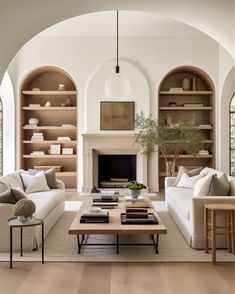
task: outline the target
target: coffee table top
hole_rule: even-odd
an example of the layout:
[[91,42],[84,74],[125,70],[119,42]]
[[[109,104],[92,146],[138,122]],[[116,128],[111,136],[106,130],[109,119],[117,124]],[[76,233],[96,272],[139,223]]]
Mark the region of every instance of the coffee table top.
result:
[[69,234],[118,234],[122,235],[135,234],[166,234],[167,230],[160,218],[156,210],[152,207],[148,209],[148,212],[154,214],[158,221],[158,224],[141,224],[122,225],[121,223],[120,214],[125,212],[125,205],[128,203],[120,199],[119,206],[109,210],[109,223],[80,223],[80,218],[83,213],[85,209],[92,206],[92,197],[87,197],[83,202],[81,207],[78,212],[68,231]]

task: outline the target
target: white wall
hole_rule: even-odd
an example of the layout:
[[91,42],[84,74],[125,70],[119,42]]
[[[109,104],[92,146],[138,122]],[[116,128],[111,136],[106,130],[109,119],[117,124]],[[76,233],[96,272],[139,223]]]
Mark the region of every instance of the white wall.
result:
[[[54,65],[63,68],[74,78],[79,94],[79,134],[86,132],[99,132],[99,115],[89,115],[89,110],[86,106],[95,105],[94,110],[99,114],[98,103],[104,94],[103,85],[99,85],[93,80],[101,68],[104,74],[107,65],[115,56],[115,41],[114,37],[75,37],[52,37],[38,36],[22,48],[16,56],[9,67],[9,72],[12,79],[15,91],[17,94],[16,104],[18,105],[18,101],[19,87],[22,80],[28,72],[37,67],[47,65]],[[129,73],[131,66],[135,68],[146,82],[142,84],[148,85],[149,97],[140,97],[135,91],[139,85],[132,84],[133,90],[131,100],[137,100],[139,105],[141,105],[138,109],[144,108],[147,109],[149,104],[150,111],[155,117],[157,114],[157,98],[158,88],[162,79],[169,71],[178,66],[187,65],[198,67],[207,72],[215,84],[216,90],[218,90],[219,80],[219,47],[217,43],[208,37],[171,36],[161,37],[163,36],[153,37],[140,36],[138,37],[120,37],[120,56],[124,70],[127,63]],[[151,165],[151,170],[149,174],[150,181],[150,185],[156,190],[157,182],[157,170],[156,163]],[[81,170],[82,158],[81,142],[79,142],[79,170]],[[79,187],[81,187],[81,182],[79,179]],[[219,100],[216,93],[217,102]]]

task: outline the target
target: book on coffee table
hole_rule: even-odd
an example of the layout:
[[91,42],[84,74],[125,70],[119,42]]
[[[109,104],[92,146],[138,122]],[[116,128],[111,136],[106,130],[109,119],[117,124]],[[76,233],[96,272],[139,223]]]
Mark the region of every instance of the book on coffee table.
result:
[[127,213],[121,213],[121,224],[134,224],[132,225],[137,224],[158,224],[158,222],[156,218],[153,213],[149,213],[147,218],[128,218],[126,214]]

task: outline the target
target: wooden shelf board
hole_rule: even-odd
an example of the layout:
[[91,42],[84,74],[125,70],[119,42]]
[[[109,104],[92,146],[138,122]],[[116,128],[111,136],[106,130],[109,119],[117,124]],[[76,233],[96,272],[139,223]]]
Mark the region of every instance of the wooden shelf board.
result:
[[[213,155],[212,154],[206,155],[191,155],[187,154],[187,155],[180,154],[179,156],[178,154],[178,158],[201,158],[199,159],[204,158],[213,158]],[[173,155],[168,155],[167,158],[172,158],[175,156]],[[161,158],[164,158],[163,155],[158,156]]]
[[32,111],[51,111],[55,110],[53,111],[57,110],[62,111],[62,110],[69,111],[76,110],[77,108],[76,106],[70,107],[60,107],[62,106],[54,107],[31,107],[25,106],[24,105],[23,110]]
[[176,96],[189,95],[210,95],[214,92],[210,91],[186,91],[178,92],[164,91],[160,91],[159,94],[162,95],[172,95]]
[[26,144],[55,144],[53,143],[61,144],[65,144],[72,143],[70,144],[75,144],[78,142],[75,140],[66,141],[50,140],[38,141],[24,140],[23,143]]
[[76,154],[68,155],[61,155],[63,154],[57,155],[35,155],[25,154],[24,153],[23,158],[45,158],[58,159],[69,158],[67,159],[72,158],[76,158],[77,156]]
[[25,95],[38,96],[46,96],[53,95],[57,96],[66,95],[77,95],[77,91],[23,91],[24,96]]
[[162,107],[164,106],[160,107],[159,106],[159,110],[171,110],[169,111],[181,110],[185,111],[186,110],[211,110],[214,109],[210,106],[198,107],[191,107],[177,106],[167,107],[169,106],[165,107],[166,106]]
[[67,177],[73,177],[77,176],[77,172],[75,171],[66,171],[62,172],[56,172],[56,176]]
[[35,126],[29,127],[24,127],[26,126],[22,127],[25,130],[76,130],[77,128],[76,126],[70,127],[53,126],[45,126],[33,127]]

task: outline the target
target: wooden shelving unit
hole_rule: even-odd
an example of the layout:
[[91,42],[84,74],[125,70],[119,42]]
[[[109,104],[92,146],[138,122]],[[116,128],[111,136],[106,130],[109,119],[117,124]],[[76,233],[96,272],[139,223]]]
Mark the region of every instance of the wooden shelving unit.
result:
[[[24,169],[33,168],[36,166],[62,166],[61,171],[56,172],[56,176],[65,183],[66,189],[71,190],[76,190],[77,184],[77,116],[78,109],[77,102],[77,91],[74,83],[69,75],[59,68],[49,66],[36,69],[26,77],[22,84],[21,93],[20,119],[21,123],[20,146],[20,152],[21,156],[20,163],[20,168]],[[50,145],[57,144],[61,145],[61,153],[63,148],[73,148],[73,154],[63,154],[55,155],[49,154]],[[44,141],[36,141],[31,140],[33,133],[43,133]],[[39,118],[39,125],[29,125],[29,118]],[[46,155],[32,155],[32,151],[44,151]],[[57,90],[59,84],[65,84],[65,91]],[[73,104],[70,106],[64,106],[68,97]],[[70,137],[71,140],[57,140],[58,137]],[[51,106],[45,106],[46,102],[51,102]],[[40,104],[40,106],[28,106],[31,104]],[[61,126],[64,124],[69,124],[72,126]],[[38,87],[41,90],[31,90]]]
[[[177,68],[168,73],[162,81],[159,90],[158,110],[159,114],[166,114],[171,117],[172,123],[173,125],[182,119],[186,115],[193,115],[197,126],[196,128],[201,130],[204,134],[206,138],[205,142],[206,146],[205,148],[209,150],[209,155],[201,155],[179,154],[177,166],[184,165],[194,168],[198,166],[204,166],[215,167],[215,140],[214,99],[215,92],[213,83],[207,74],[199,69],[187,66],[188,67],[183,67]],[[182,88],[182,82],[184,78],[192,79],[196,79],[196,89],[193,89],[185,91],[170,91],[171,88]],[[159,188],[161,191],[164,187],[164,179],[166,175],[165,168],[165,161],[162,155],[159,155]],[[200,104],[200,106],[184,106],[184,104]],[[175,106],[170,106],[172,102],[176,104]],[[169,155],[168,158],[172,158],[173,156]],[[170,129],[173,126],[169,126]]]

